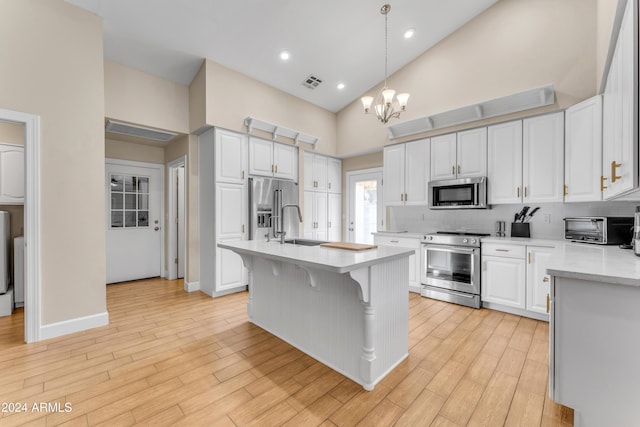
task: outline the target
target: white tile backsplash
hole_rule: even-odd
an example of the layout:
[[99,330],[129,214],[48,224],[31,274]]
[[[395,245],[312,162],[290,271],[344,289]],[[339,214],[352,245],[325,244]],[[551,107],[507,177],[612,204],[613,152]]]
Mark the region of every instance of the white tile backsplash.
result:
[[[388,215],[388,230],[405,230],[413,232],[456,231],[461,230],[483,232],[495,235],[496,221],[505,221],[507,236],[509,236],[514,214],[520,211],[524,204],[515,205],[494,205],[491,209],[477,210],[431,210],[424,206],[398,207],[391,207],[387,209]],[[593,202],[591,203],[565,203],[537,204],[529,205],[531,209],[540,205],[540,209],[530,221],[531,238],[563,239],[563,218],[581,216],[633,216],[635,211],[640,202]],[[548,215],[549,222],[545,221]]]

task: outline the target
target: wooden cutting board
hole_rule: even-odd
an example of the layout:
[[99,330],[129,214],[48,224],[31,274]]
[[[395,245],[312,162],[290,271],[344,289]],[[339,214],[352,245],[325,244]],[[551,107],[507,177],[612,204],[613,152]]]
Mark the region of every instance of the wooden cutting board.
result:
[[377,245],[360,244],[347,242],[332,242],[328,243],[322,243],[320,246],[324,247],[342,249],[346,250],[359,251],[372,249],[377,248]]

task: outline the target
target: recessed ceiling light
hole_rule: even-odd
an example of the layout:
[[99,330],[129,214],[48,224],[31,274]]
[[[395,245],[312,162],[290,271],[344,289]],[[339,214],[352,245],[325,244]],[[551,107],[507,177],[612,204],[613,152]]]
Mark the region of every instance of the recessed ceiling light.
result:
[[337,89],[339,90],[343,90],[345,88],[345,84],[344,83],[340,83],[337,85]]
[[280,55],[280,59],[284,61],[285,61],[289,60],[290,56],[290,53],[288,51],[284,50],[285,51],[281,51]]
[[405,39],[408,39],[413,37],[415,33],[415,29],[414,28],[410,28],[405,31],[404,36]]

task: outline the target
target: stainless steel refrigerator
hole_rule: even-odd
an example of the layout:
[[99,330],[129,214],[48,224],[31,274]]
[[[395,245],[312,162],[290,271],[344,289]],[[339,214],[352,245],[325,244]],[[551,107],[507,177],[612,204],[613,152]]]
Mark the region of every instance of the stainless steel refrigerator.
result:
[[[269,238],[275,238],[275,232],[280,230],[280,222],[281,207],[286,204],[298,204],[298,186],[295,182],[269,178],[249,177],[249,233],[249,240],[265,240],[268,234]],[[287,238],[299,237],[299,219],[296,209],[287,209],[284,213],[284,229]]]

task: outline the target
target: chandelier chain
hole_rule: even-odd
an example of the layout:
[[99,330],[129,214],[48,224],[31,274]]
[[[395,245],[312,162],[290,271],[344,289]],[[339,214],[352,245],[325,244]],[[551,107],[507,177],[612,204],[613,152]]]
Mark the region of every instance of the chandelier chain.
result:
[[388,12],[384,12],[385,20],[385,73],[384,88],[387,88],[388,63]]

